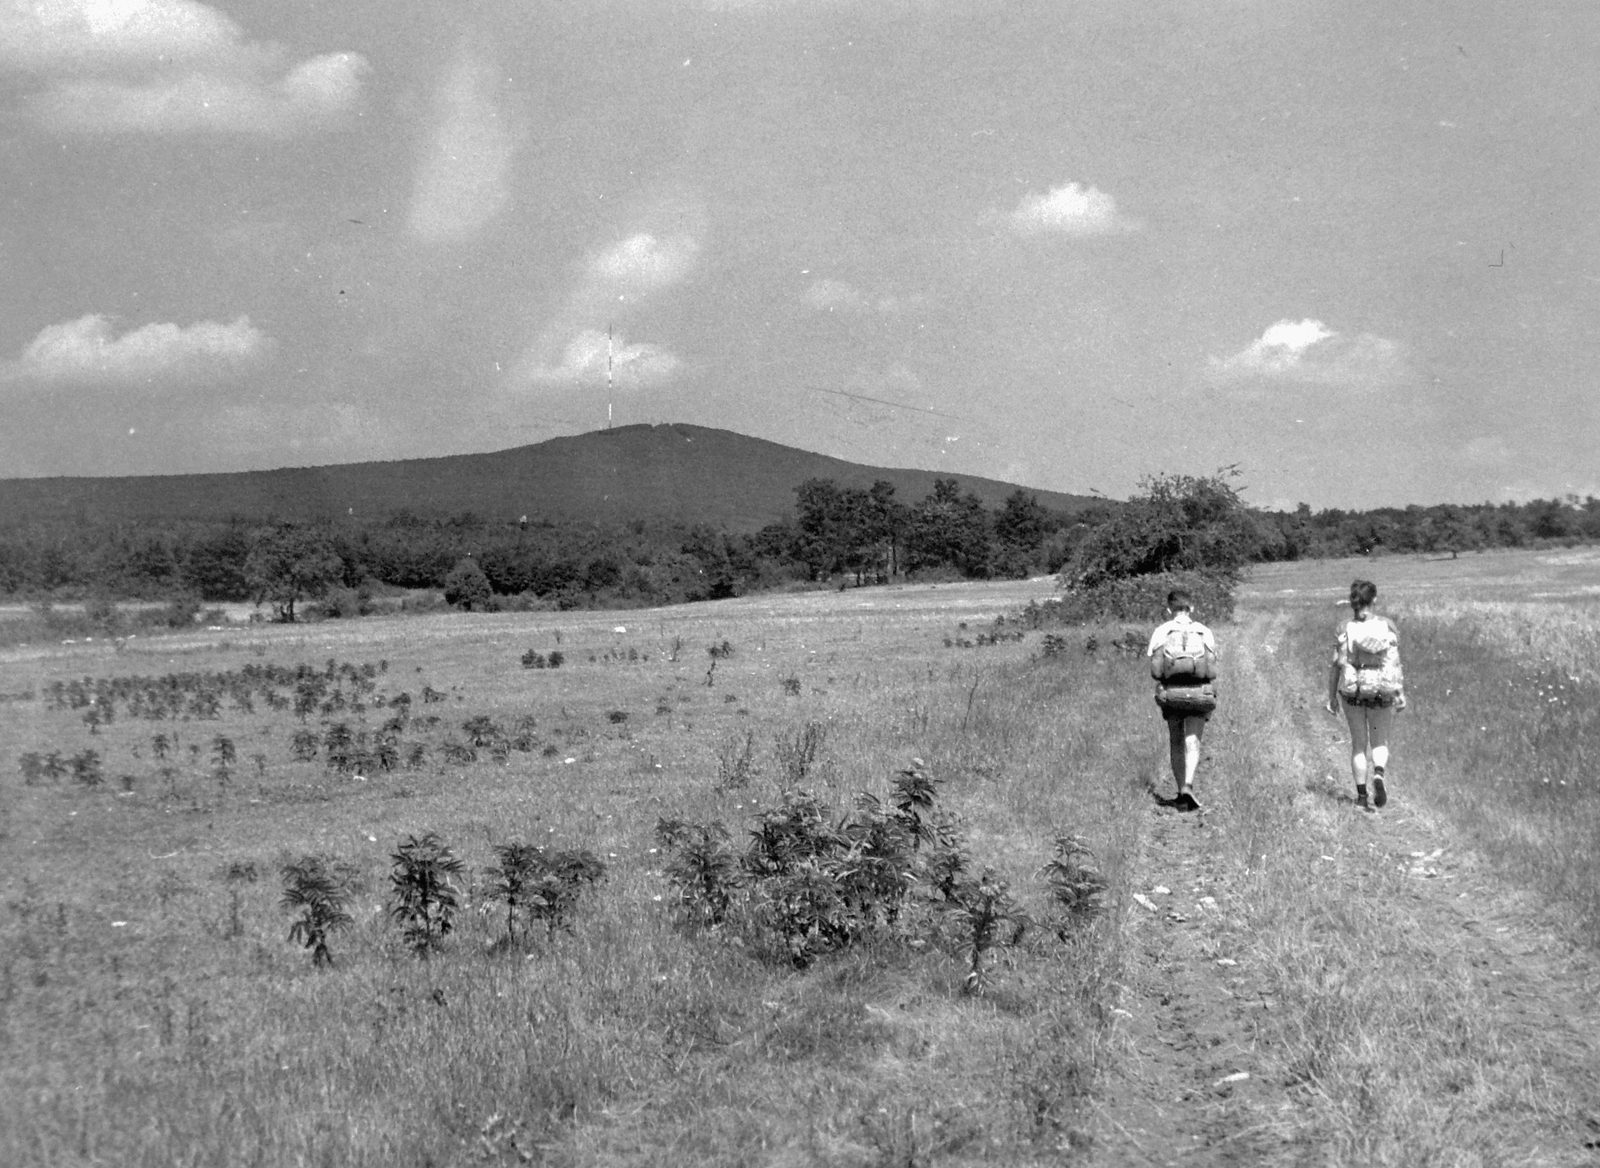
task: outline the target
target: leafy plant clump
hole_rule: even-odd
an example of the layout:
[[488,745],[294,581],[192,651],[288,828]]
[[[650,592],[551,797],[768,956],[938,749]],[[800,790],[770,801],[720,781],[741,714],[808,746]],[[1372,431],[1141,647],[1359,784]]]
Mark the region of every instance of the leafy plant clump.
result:
[[986,956],[995,948],[1019,944],[1030,920],[1011,897],[1008,885],[996,877],[992,870],[986,868],[977,881],[957,885],[947,908],[958,927],[959,946],[964,962],[968,968],[964,983],[965,992],[972,993],[982,990],[987,982]]
[[388,915],[403,926],[405,940],[420,958],[428,957],[452,929],[459,901],[453,879],[463,873],[464,865],[436,833],[430,831],[419,837],[412,835],[391,854],[392,866],[390,880],[393,899]]
[[485,871],[489,881],[489,896],[505,904],[507,932],[501,946],[515,946],[518,939],[518,923],[523,924],[523,935],[534,921],[544,922],[548,936],[559,928],[571,932],[571,918],[584,887],[593,885],[605,877],[605,865],[589,850],[547,851],[544,847],[518,842],[495,845],[496,864]]
[[71,767],[74,780],[85,787],[94,788],[100,786],[105,779],[101,758],[98,752],[91,748],[71,757]]
[[1064,940],[1070,932],[1084,923],[1100,910],[1107,883],[1096,866],[1094,853],[1082,838],[1071,833],[1062,832],[1055,837],[1053,856],[1038,873],[1046,883],[1056,915],[1051,927]]
[[[285,865],[282,870],[283,888],[281,907],[300,914],[291,924],[287,939],[311,952],[314,967],[332,966],[334,962],[328,943],[329,934],[346,929],[354,922],[348,911],[349,894],[346,882],[323,858],[307,854],[299,860]],[[234,878],[230,869],[229,878]]]
[[811,791],[787,790],[778,805],[758,813],[743,851],[734,849],[729,831],[720,821],[698,824],[676,819],[659,820],[655,834],[670,857],[665,871],[676,892],[674,911],[680,924],[692,930],[728,928],[754,952],[804,969],[826,953],[841,950],[871,936],[936,934],[930,915],[936,911],[930,899],[914,897],[915,889],[952,888],[940,873],[958,873],[966,864],[945,854],[963,852],[954,822],[934,809],[936,782],[920,762],[896,776],[888,808],[876,797],[863,792],[850,812],[836,818]]

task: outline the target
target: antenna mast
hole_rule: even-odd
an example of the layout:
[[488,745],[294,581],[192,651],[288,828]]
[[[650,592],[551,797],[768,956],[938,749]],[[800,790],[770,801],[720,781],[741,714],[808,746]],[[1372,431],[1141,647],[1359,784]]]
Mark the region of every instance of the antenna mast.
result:
[[613,328],[612,324],[608,323],[607,338],[608,342],[607,365],[607,385],[608,389],[607,398],[607,429],[612,428],[613,375],[613,355],[612,334]]

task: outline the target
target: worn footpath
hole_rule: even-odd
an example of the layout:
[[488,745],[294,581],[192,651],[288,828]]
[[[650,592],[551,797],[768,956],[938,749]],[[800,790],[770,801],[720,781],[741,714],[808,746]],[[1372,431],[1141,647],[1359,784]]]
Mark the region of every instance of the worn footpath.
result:
[[[1409,796],[1404,783],[1404,727],[1398,733],[1391,806],[1378,814],[1358,811],[1350,798],[1344,733],[1272,651],[1282,640],[1281,617],[1253,616],[1234,639],[1237,712],[1270,724],[1253,729],[1288,741],[1275,765],[1256,771],[1249,790],[1218,781],[1233,753],[1253,746],[1240,721],[1219,717],[1207,738],[1200,814],[1178,814],[1152,798],[1136,897],[1126,910],[1127,970],[1112,1021],[1114,1069],[1097,1093],[1090,1145],[1079,1160],[1102,1165],[1391,1164],[1600,1164],[1600,979],[1591,958],[1569,945],[1529,894],[1511,889],[1465,848],[1447,824]],[[1285,969],[1269,931],[1293,928],[1294,904],[1264,907],[1275,891],[1239,850],[1253,816],[1272,818],[1275,862],[1295,865],[1319,894],[1376,901],[1355,906],[1382,919],[1382,931],[1336,938],[1340,945],[1374,947],[1365,959],[1376,968],[1402,949],[1415,977],[1448,981],[1463,1074],[1441,1080],[1436,1066],[1385,1065],[1383,1034],[1349,1026],[1320,1047],[1307,1035],[1349,1002],[1338,979],[1313,968]],[[1362,1092],[1408,1096],[1406,1104]],[[1315,964],[1316,946],[1301,951]]]

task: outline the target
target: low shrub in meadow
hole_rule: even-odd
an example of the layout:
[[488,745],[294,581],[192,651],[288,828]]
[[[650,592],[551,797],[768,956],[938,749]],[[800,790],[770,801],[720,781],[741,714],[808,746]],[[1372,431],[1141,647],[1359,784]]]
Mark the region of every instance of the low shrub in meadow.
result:
[[665,871],[674,891],[673,916],[690,933],[724,931],[757,956],[804,970],[825,954],[840,952],[868,939],[894,938],[920,945],[935,941],[959,953],[967,967],[965,986],[969,993],[982,989],[987,954],[1019,941],[1028,920],[1003,883],[987,868],[976,880],[965,877],[971,861],[955,820],[935,808],[938,782],[919,760],[894,777],[889,805],[863,791],[849,812],[838,816],[810,790],[789,789],[775,805],[756,811],[743,851],[734,848],[728,827],[720,821],[696,823],[666,817],[657,822],[656,837],[669,856]]
[[[337,871],[321,856],[306,855],[282,868],[283,890],[281,905],[284,909],[299,912],[289,929],[288,938],[310,952],[314,967],[331,966],[335,963],[328,943],[330,934],[347,929],[354,923],[348,911],[349,890]],[[237,900],[235,896],[233,911],[237,919]]]

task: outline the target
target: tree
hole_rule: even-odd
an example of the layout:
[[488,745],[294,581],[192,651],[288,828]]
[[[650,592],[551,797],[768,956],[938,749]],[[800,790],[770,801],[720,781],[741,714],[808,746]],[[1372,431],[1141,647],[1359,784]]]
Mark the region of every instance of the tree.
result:
[[328,588],[343,578],[343,564],[326,535],[314,529],[287,524],[257,531],[245,562],[245,576],[255,603],[272,602],[279,621],[295,621],[295,604],[303,599],[314,599],[325,594]]
[[997,549],[996,563],[997,575],[1022,579],[1031,573],[1039,558],[1043,542],[1056,525],[1050,512],[1038,503],[1037,496],[1019,488],[1007,497],[1002,508],[995,516],[993,524]]
[[460,560],[449,573],[444,583],[444,597],[447,603],[472,611],[476,609],[481,611],[487,607],[492,595],[492,588],[487,576],[470,555]]
[[1239,496],[1228,481],[1233,475],[1225,470],[1213,476],[1159,475],[1141,480],[1142,494],[1136,494],[1107,522],[1090,531],[1077,547],[1061,574],[1063,585],[1071,589],[1091,589],[1112,581],[1172,572],[1200,572],[1234,584],[1255,543],[1255,529]]
[[824,580],[836,570],[843,559],[845,540],[844,506],[839,488],[833,480],[812,478],[796,487],[796,536],[793,557],[806,565],[812,580]]
[[968,577],[986,577],[990,571],[990,519],[976,494],[960,495],[958,480],[935,479],[934,492],[911,509],[906,536],[906,564],[910,569],[945,564],[955,567]]
[[251,548],[248,532],[240,527],[232,525],[202,537],[191,546],[184,568],[185,580],[206,601],[237,601],[251,597],[251,587],[246,572],[246,565]]

